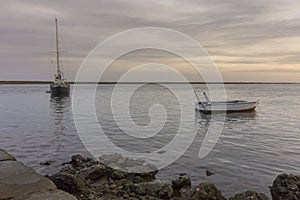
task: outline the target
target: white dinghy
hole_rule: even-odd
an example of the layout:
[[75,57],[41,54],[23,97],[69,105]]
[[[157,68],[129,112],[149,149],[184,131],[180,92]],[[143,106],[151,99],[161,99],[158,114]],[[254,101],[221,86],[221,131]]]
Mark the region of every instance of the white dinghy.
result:
[[235,100],[225,101],[215,101],[211,102],[209,98],[207,96],[205,92],[203,93],[204,95],[206,100],[205,102],[201,102],[198,97],[196,93],[195,93],[197,98],[196,109],[203,113],[207,114],[217,112],[228,112],[226,113],[235,112],[245,112],[254,111],[257,106],[259,102],[258,100],[256,101]]

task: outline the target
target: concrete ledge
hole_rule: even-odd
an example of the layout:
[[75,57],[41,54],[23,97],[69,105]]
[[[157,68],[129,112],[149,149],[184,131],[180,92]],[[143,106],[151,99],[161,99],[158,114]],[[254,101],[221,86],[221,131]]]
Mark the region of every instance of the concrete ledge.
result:
[[[78,200],[74,196],[68,193],[61,190],[56,189],[56,190],[40,192],[32,193],[26,196],[25,199],[28,200]],[[23,200],[20,198],[15,198],[12,200]]]
[[57,189],[54,183],[49,179],[37,173],[31,168],[18,161],[11,155],[0,149],[0,199],[5,199],[22,200],[27,199],[34,200],[32,199],[43,200],[41,199],[50,200],[64,199],[69,200],[76,200],[76,197],[63,191]]
[[33,170],[20,162],[16,161],[2,161],[0,164],[0,198],[10,198],[15,197],[24,196],[30,193],[39,191],[52,190],[56,189],[56,186],[48,179],[38,174]]
[[13,156],[9,154],[0,148],[0,163],[1,161],[12,160],[16,160]]

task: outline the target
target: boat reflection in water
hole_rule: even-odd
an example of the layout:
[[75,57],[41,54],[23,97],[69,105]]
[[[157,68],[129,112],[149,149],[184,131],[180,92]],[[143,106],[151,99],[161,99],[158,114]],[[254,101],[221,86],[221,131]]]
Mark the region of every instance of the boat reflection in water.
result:
[[54,128],[55,139],[54,137],[55,143],[57,150],[63,149],[64,147],[64,138],[66,134],[66,132],[69,126],[70,117],[69,117],[71,113],[71,101],[70,97],[51,97],[50,100],[50,114],[55,124],[54,123],[55,130]]

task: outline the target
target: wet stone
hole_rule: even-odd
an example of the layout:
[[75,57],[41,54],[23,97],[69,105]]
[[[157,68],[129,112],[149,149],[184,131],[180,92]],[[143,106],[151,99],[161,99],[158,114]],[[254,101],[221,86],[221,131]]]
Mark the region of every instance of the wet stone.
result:
[[190,200],[200,200],[198,199],[205,200],[226,200],[226,199],[222,194],[215,186],[214,184],[207,182],[205,182],[200,184],[194,189],[189,197]]
[[56,161],[52,160],[47,160],[39,163],[41,164],[39,165],[43,165],[48,166],[54,163]]
[[93,159],[86,157],[83,156],[79,154],[78,154],[71,156],[71,160],[70,164],[72,164],[72,167],[76,169],[81,169],[87,167],[89,167],[97,163],[98,162],[93,160]]
[[300,176],[298,176],[290,174],[282,174],[277,176],[272,185],[270,188],[271,193],[272,197],[273,200],[286,200],[290,199],[292,200],[296,200],[300,199]]
[[176,190],[180,190],[182,188],[190,188],[191,186],[191,181],[189,177],[185,176],[180,176],[179,178],[173,181],[172,180],[173,189]]
[[100,164],[97,165],[96,165],[86,168],[82,169],[77,175],[82,177],[86,180],[91,180],[92,182],[96,181],[102,177],[106,174],[106,167]]
[[65,173],[59,173],[49,177],[54,183],[57,187],[59,189],[63,190],[72,194],[77,194],[81,192],[86,189],[85,184],[85,182],[83,178],[79,176],[74,175]]
[[237,194],[233,197],[229,198],[229,200],[269,200],[269,199],[266,195],[262,193],[258,193],[254,191],[247,191],[239,194]]

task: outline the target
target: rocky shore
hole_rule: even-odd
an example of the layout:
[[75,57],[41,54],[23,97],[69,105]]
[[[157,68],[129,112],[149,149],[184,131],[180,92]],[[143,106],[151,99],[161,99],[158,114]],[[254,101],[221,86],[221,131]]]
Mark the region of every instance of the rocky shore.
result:
[[[182,174],[170,183],[165,183],[155,179],[158,172],[153,166],[147,164],[140,160],[134,160],[125,158],[117,154],[102,156],[99,161],[79,155],[72,156],[70,162],[64,163],[64,166],[58,173],[51,176],[43,177],[30,168],[18,161],[11,155],[0,149],[0,200],[55,200],[59,199],[70,200],[93,200],[116,199],[128,199],[135,200],[142,199],[149,200],[153,199],[174,200],[226,200],[224,196],[216,187],[213,183],[208,182],[204,182],[195,187],[191,187],[191,180],[186,174]],[[300,176],[296,176],[291,174],[280,174],[274,181],[270,189],[271,195],[273,200],[300,200]],[[228,200],[268,200],[269,198],[264,194],[253,191],[246,191],[229,198]],[[136,171],[145,171],[142,173],[136,173]]]
[[[65,167],[58,173],[48,177],[49,179],[53,181],[58,188],[72,194],[81,200],[119,199],[130,199],[134,200],[143,199],[152,199],[197,200],[227,200],[224,196],[216,187],[213,183],[208,182],[204,182],[193,188],[189,177],[184,174],[182,174],[170,183],[164,183],[156,179],[157,170],[152,166],[146,164],[139,160],[132,160],[117,154],[101,157],[99,162],[80,155],[72,156],[71,161],[67,163]],[[300,199],[300,176],[281,174],[274,180],[273,184],[270,188],[271,195],[273,200],[295,200]],[[229,198],[229,200],[266,200],[270,199],[265,194],[252,191],[246,191]],[[140,170],[144,168],[145,173],[134,173],[137,168]],[[125,173],[122,169],[126,169]]]

